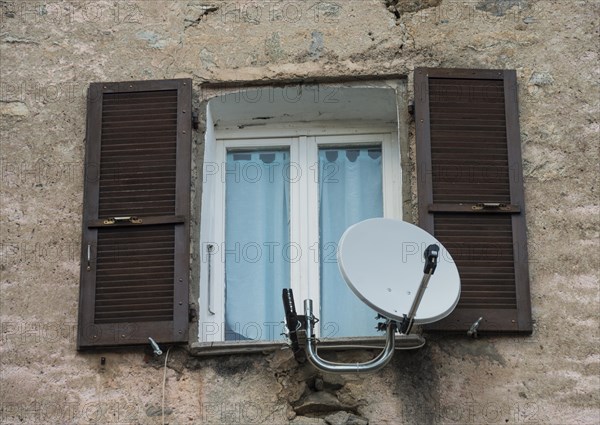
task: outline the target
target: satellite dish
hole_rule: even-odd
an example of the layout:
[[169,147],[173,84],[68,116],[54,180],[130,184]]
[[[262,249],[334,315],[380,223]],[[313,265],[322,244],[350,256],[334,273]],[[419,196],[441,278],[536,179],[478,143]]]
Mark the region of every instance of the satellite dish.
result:
[[460,296],[460,277],[452,257],[434,237],[425,231],[409,223],[391,219],[377,218],[363,221],[348,228],[341,237],[338,252],[338,264],[343,277],[350,288],[361,300],[383,316],[386,322],[378,324],[378,329],[386,331],[386,343],[381,353],[371,360],[363,363],[339,363],[326,360],[318,356],[314,325],[318,321],[313,312],[313,301],[309,299],[304,300],[304,316],[296,314],[292,289],[283,289],[282,295],[291,348],[299,361],[306,358],[317,368],[326,372],[343,373],[365,373],[380,369],[389,362],[394,352],[397,332],[400,338],[408,338],[413,324],[426,324],[442,319],[451,313],[457,304]]
[[440,251],[438,256],[436,273],[431,275],[414,316],[414,324],[425,324],[440,320],[450,314],[457,305],[460,294],[460,277],[456,266],[451,256],[433,236],[419,227],[403,221],[383,218],[376,218],[360,222],[348,228],[343,234],[339,244],[338,255],[339,268],[348,286],[361,300],[383,316],[400,322],[409,314],[414,301],[418,295],[425,264],[424,254],[429,245],[435,244],[439,245]]

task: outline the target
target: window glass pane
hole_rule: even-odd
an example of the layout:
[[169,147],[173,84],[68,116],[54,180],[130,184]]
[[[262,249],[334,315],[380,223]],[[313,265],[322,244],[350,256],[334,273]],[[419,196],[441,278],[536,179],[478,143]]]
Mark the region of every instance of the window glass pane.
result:
[[226,183],[225,264],[225,310],[226,340],[267,340],[280,339],[281,324],[284,314],[281,299],[282,289],[290,284],[290,261],[286,257],[286,250],[289,246],[289,181],[286,177],[289,170],[289,151],[258,150],[250,152],[228,152],[227,157]]
[[338,243],[343,233],[349,226],[365,219],[383,216],[382,167],[381,148],[368,147],[358,148],[353,147],[340,149],[319,149],[319,185],[320,203],[319,216],[320,224],[321,328],[321,337],[369,336],[380,335],[376,330],[376,312],[362,302],[347,286],[338,268],[336,255]]

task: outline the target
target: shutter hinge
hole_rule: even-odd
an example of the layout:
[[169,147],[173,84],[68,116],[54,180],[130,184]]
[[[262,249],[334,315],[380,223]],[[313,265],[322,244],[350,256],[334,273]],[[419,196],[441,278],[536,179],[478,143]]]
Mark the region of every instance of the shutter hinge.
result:
[[410,100],[408,103],[408,113],[412,116],[414,117],[415,111],[415,104],[414,100]]
[[191,323],[196,322],[198,317],[197,314],[195,303],[191,303],[189,304],[188,317],[188,321]]
[[197,130],[199,127],[199,114],[197,111],[193,111],[192,114],[192,125],[193,129]]

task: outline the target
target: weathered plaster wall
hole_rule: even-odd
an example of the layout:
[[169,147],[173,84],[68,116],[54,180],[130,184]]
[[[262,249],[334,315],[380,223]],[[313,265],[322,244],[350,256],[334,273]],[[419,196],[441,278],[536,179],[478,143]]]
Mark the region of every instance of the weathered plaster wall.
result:
[[[141,349],[80,355],[75,350],[85,117],[85,92],[89,82],[192,77],[198,93],[202,81],[216,81],[409,72],[416,66],[511,68],[518,72],[533,307],[535,330],[531,337],[431,337],[423,350],[398,353],[389,367],[369,377],[319,377],[307,366],[298,367],[286,351],[258,355],[191,359],[182,349],[172,350],[166,376],[167,422],[172,423],[288,423],[324,423],[322,419],[307,418],[311,410],[340,409],[369,419],[371,424],[486,423],[593,424],[600,423],[599,354],[598,212],[599,10],[597,1],[482,0],[478,1],[363,0],[258,2],[242,0],[223,2],[186,1],[0,2],[0,77],[2,221],[1,235],[1,423],[160,423],[162,366]],[[339,414],[328,423],[362,423]]]

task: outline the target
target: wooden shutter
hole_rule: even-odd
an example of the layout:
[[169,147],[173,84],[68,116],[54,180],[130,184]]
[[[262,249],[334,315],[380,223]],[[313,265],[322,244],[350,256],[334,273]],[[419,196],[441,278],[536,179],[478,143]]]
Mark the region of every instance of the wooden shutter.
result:
[[188,335],[189,217],[190,205],[191,135],[191,79],[91,84],[88,93],[88,103],[85,175],[78,340],[78,349],[99,346],[147,344],[149,336],[161,343],[186,342]]
[[461,278],[461,296],[456,310],[445,319],[427,327],[436,330],[467,330],[479,317],[483,317],[479,330],[491,331],[532,332],[524,200],[515,70],[416,69],[415,74],[415,98],[419,210],[419,225],[437,237],[444,245],[456,261]]

